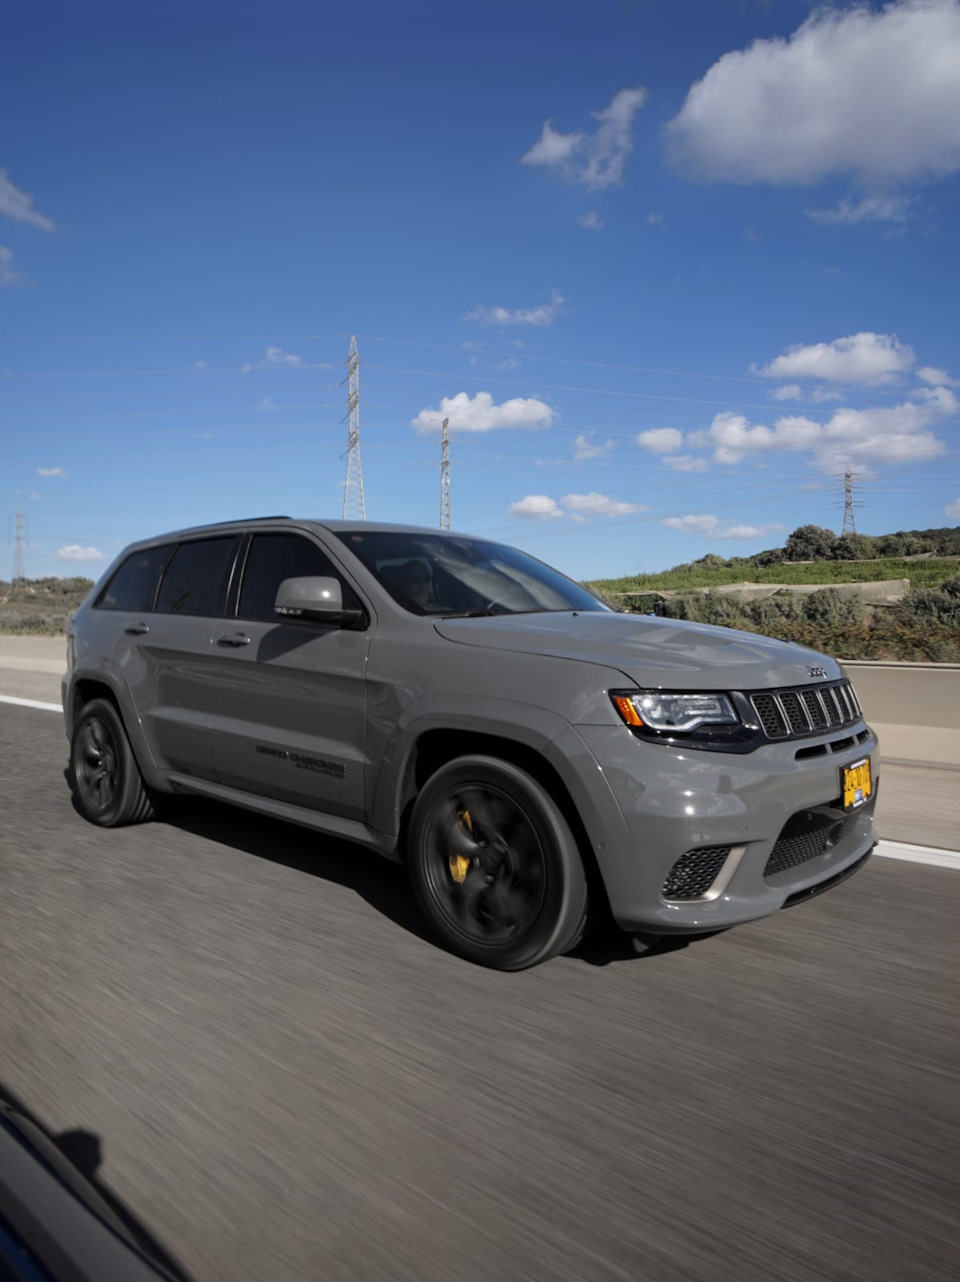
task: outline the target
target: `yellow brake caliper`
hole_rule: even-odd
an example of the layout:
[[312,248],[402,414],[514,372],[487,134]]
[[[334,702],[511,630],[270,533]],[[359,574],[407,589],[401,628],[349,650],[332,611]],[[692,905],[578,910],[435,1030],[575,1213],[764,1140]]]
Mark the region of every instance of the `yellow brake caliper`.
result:
[[[471,863],[469,858],[461,854],[451,853],[448,860],[451,877],[459,884],[463,884]],[[469,812],[465,810],[458,816],[472,836],[474,830]]]

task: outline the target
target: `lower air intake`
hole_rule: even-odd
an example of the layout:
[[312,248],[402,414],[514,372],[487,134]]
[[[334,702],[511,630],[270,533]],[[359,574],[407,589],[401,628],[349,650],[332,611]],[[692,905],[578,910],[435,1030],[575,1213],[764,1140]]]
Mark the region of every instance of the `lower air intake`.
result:
[[816,812],[800,812],[789,819],[775,844],[764,869],[764,876],[769,877],[819,857],[842,840],[857,816],[853,815],[841,820],[832,816]]
[[663,885],[662,897],[672,900],[688,900],[700,898],[707,894],[730,854],[731,846],[696,848],[685,853],[674,864]]

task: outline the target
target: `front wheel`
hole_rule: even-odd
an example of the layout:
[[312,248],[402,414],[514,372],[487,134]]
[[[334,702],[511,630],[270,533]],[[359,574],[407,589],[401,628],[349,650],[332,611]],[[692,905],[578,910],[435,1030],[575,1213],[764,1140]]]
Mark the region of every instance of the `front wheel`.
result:
[[587,908],[586,878],[574,836],[552,797],[533,777],[510,763],[482,756],[465,756],[451,761],[429,778],[414,806],[408,840],[408,863],[416,896],[427,921],[452,951],[475,963],[506,971],[526,969],[572,948],[583,931]]
[[113,827],[142,822],[153,817],[154,805],[143,781],[120,717],[112,703],[104,699],[95,699],[84,705],[77,717],[71,740],[71,780],[77,805],[84,818],[102,827]]

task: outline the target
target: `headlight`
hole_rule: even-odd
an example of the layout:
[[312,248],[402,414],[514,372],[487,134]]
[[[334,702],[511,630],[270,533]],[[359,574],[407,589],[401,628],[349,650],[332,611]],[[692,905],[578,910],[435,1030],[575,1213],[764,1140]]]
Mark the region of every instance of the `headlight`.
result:
[[611,698],[622,719],[642,737],[697,743],[731,744],[740,741],[748,733],[729,696],[722,693],[674,693],[658,691],[641,691],[623,692],[611,691]]

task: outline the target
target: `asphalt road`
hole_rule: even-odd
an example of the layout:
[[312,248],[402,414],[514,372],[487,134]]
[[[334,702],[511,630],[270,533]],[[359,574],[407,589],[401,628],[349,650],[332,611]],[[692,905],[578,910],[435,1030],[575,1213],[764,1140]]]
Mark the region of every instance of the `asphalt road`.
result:
[[514,977],[483,971],[445,955],[424,934],[402,872],[355,849],[208,804],[179,804],[167,822],[103,833],[74,814],[62,774],[67,746],[57,716],[0,704],[0,1079],[56,1130],[83,1126],[103,1138],[106,1182],[203,1282],[303,1279],[613,1282],[929,1281],[955,1277],[960,1250],[960,950],[957,943],[960,873],[879,859],[834,892],[767,921],[641,959],[617,939]]

